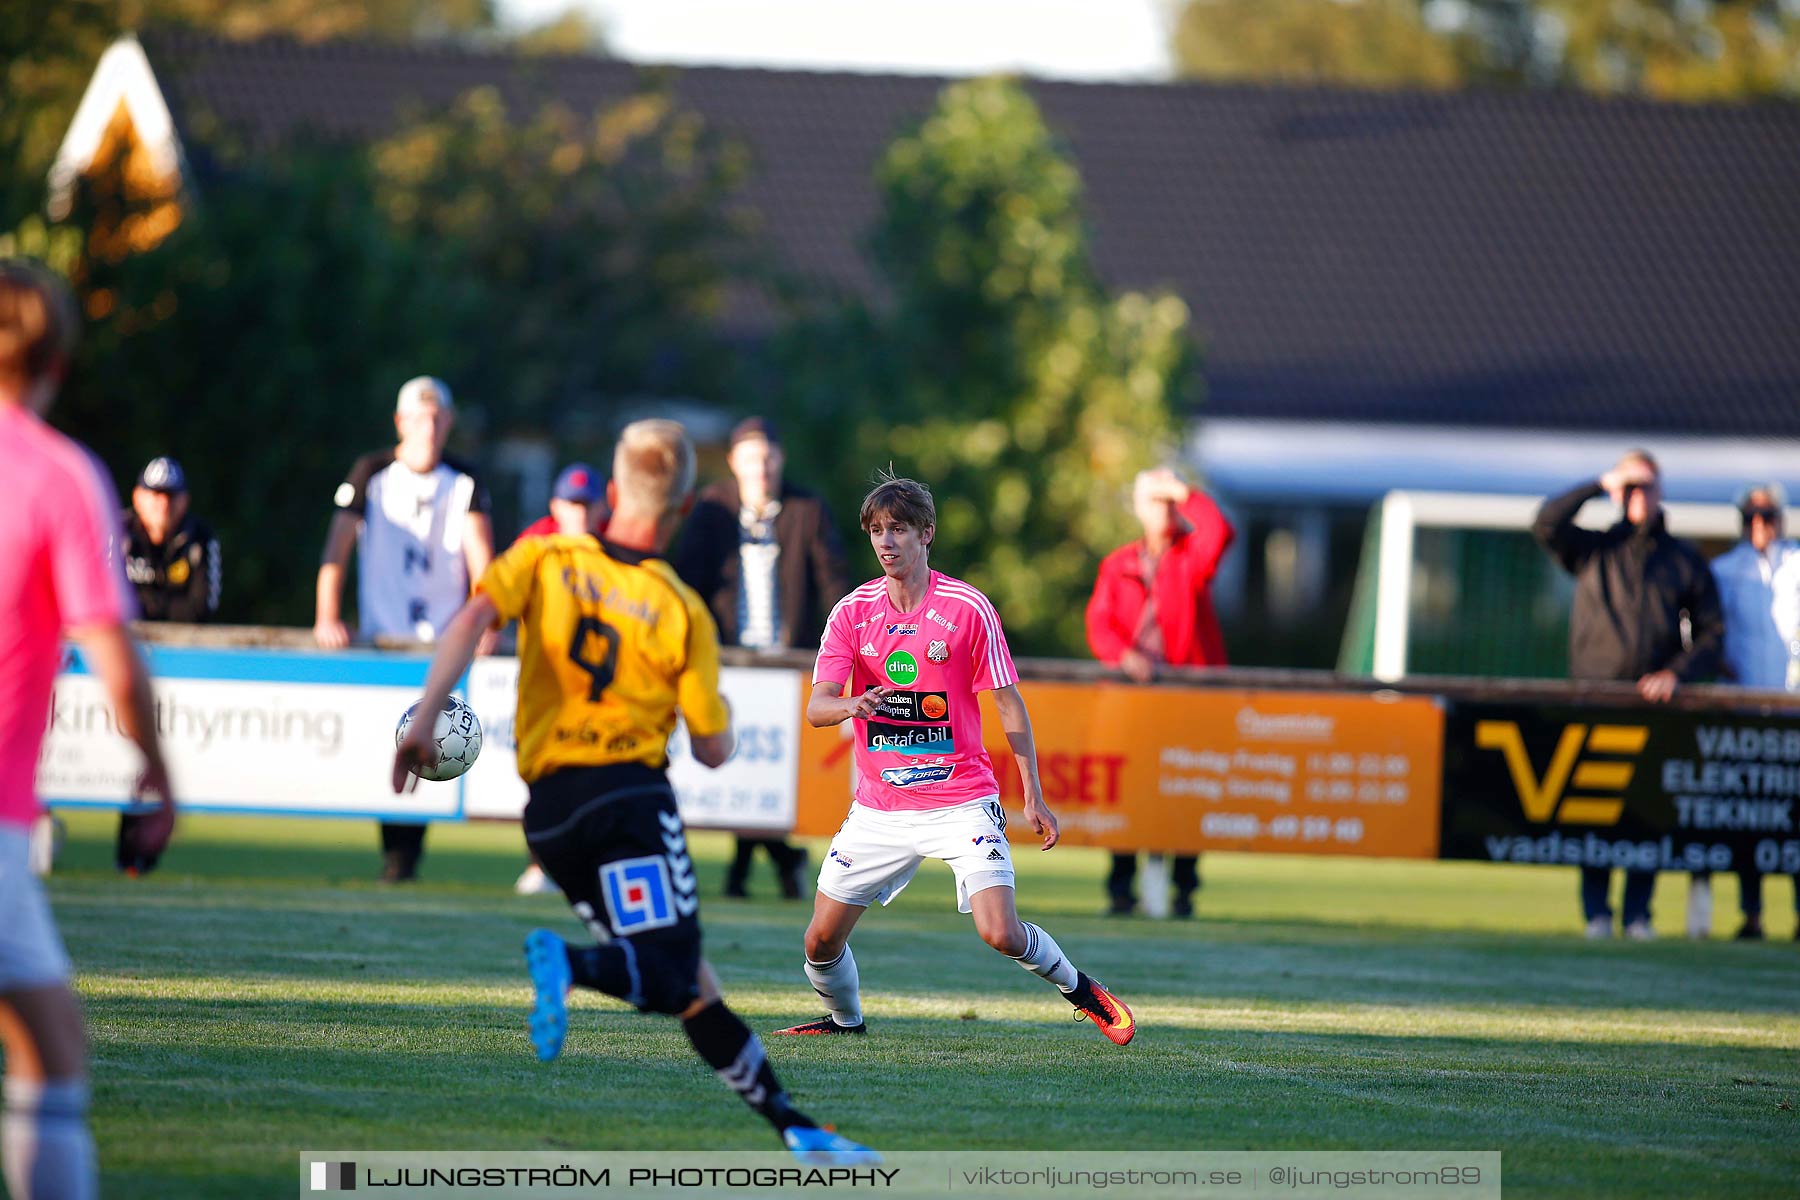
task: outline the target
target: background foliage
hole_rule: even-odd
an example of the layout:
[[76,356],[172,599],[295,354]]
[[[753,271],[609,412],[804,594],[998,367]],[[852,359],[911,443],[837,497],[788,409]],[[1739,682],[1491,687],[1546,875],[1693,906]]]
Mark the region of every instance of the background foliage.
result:
[[1173,49],[1178,73],[1192,78],[1440,88],[1469,85],[1562,87],[1680,101],[1800,98],[1800,4],[1792,0],[1189,0],[1176,23]]
[[[465,406],[458,439],[478,460],[506,436],[542,438],[560,459],[601,456],[620,419],[676,401],[783,418],[794,477],[826,491],[864,570],[869,566],[852,518],[874,472],[889,465],[928,481],[941,499],[937,564],[982,586],[1002,605],[1020,651],[1083,654],[1081,610],[1098,556],[1135,533],[1124,502],[1131,473],[1168,455],[1198,393],[1196,351],[1185,308],[1174,295],[1110,294],[1089,259],[1078,170],[1020,85],[998,79],[956,84],[873,165],[880,210],[868,244],[880,281],[874,301],[823,293],[777,275],[738,196],[754,164],[651,78],[640,93],[594,114],[473,91],[444,112],[419,113],[374,147],[297,146],[261,159],[209,145],[225,169],[189,204],[176,233],[148,253],[125,253],[119,230],[161,228],[122,161],[88,179],[76,213],[60,226],[42,219],[45,171],[98,55],[117,33],[147,20],[193,24],[230,36],[501,38],[489,0],[16,0],[0,7],[0,232],[0,247],[47,258],[76,281],[93,326],[58,420],[101,450],[122,483],[151,455],[173,451],[189,461],[197,509],[217,522],[231,552],[225,617],[305,624],[325,496],[354,455],[391,437],[387,403],[398,381],[424,369],[450,378]],[[1176,27],[1176,60],[1189,76],[1390,86],[1535,85],[1690,99],[1793,97],[1800,88],[1800,0],[1191,0]],[[765,345],[733,344],[726,329],[733,299],[753,290],[791,302],[790,318]],[[599,47],[593,28],[567,19],[518,39],[520,51]]]
[[456,447],[482,463],[496,440],[511,433],[555,437],[568,458],[606,448],[617,409],[646,393],[722,399],[730,363],[708,322],[729,272],[750,262],[745,239],[725,200],[743,169],[742,154],[653,88],[586,118],[552,105],[515,124],[492,93],[480,92],[370,148],[290,145],[279,155],[233,156],[165,241],[135,254],[115,235],[145,204],[113,162],[84,178],[74,215],[59,229],[28,218],[12,243],[58,264],[78,286],[90,324],[74,373],[52,419],[94,446],[124,486],[148,457],[173,452],[190,468],[195,512],[215,522],[227,552],[225,620],[310,625],[313,574],[335,484],[358,453],[392,442],[391,400],[400,381],[425,371],[450,379],[460,399]]
[[[1078,171],[1021,86],[990,78],[948,86],[923,124],[888,147],[875,172],[882,206],[870,244],[892,302],[873,308],[846,302],[795,329],[782,347],[780,376],[791,421],[790,472],[824,480],[847,523],[876,470],[889,466],[927,482],[939,502],[933,564],[986,590],[1004,613],[1015,651],[1086,655],[1082,613],[1099,556],[1135,535],[1127,504],[1130,477],[1174,448],[1178,414],[1196,380],[1186,306],[1174,295],[1108,294],[1089,258]],[[873,575],[864,540],[848,534],[858,566]]]

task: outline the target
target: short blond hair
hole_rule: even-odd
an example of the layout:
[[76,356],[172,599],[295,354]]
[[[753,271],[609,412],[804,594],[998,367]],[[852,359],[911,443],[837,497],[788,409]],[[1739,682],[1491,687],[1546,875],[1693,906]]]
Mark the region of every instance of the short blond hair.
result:
[[78,313],[67,287],[52,273],[27,259],[0,259],[0,380],[16,384],[32,384],[46,376],[73,353],[79,328]]
[[1619,460],[1618,465],[1622,466],[1628,462],[1638,462],[1646,466],[1660,483],[1661,477],[1660,464],[1649,450],[1641,448],[1632,448],[1624,453]]
[[681,423],[665,419],[649,419],[632,422],[621,433],[614,454],[613,479],[618,491],[619,507],[646,517],[659,519],[678,508],[693,489],[696,473],[695,451]]

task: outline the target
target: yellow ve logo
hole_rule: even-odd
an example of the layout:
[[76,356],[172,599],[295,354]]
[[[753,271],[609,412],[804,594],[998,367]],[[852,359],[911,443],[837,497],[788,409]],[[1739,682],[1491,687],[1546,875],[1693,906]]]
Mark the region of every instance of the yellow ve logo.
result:
[[[1631,761],[1599,761],[1581,756],[1584,749],[1590,754],[1636,757],[1647,744],[1648,728],[1641,726],[1571,724],[1564,728],[1542,778],[1538,777],[1517,722],[1484,720],[1476,724],[1475,737],[1477,748],[1501,751],[1526,818],[1535,823],[1611,825],[1619,821],[1625,805],[1621,794],[1631,781],[1634,765]],[[1565,795],[1571,787],[1577,791],[1606,794]]]

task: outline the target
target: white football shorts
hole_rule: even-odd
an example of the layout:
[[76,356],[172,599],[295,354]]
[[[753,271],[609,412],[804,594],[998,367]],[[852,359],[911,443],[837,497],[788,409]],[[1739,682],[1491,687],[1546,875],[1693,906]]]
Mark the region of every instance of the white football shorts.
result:
[[831,899],[853,905],[887,904],[907,886],[925,858],[948,862],[955,875],[958,910],[971,912],[970,896],[990,887],[1014,885],[1014,868],[1004,830],[1004,814],[997,796],[944,808],[910,811],[879,811],[853,803],[820,868],[817,889]]
[[30,870],[30,831],[10,825],[0,825],[0,915],[0,992],[66,983],[70,976],[70,964],[57,931],[40,881]]

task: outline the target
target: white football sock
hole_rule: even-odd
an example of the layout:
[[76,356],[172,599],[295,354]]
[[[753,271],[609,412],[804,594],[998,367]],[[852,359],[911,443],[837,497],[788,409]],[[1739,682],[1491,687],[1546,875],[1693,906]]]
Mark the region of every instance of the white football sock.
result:
[[847,943],[839,957],[826,964],[814,963],[809,957],[805,963],[805,972],[814,989],[823,1000],[837,1024],[848,1027],[863,1024],[863,1014],[860,1006],[859,977],[854,957]]
[[1025,952],[1013,958],[1021,967],[1053,983],[1064,993],[1073,992],[1077,984],[1078,973],[1071,962],[1052,938],[1038,926],[1028,922],[1021,922],[1027,934],[1027,946]]
[[4,1085],[4,1117],[0,1119],[0,1150],[4,1156],[4,1174],[13,1200],[90,1200],[97,1195],[97,1171],[94,1146],[86,1121],[88,1090],[84,1081],[67,1079],[36,1082],[8,1078]]

